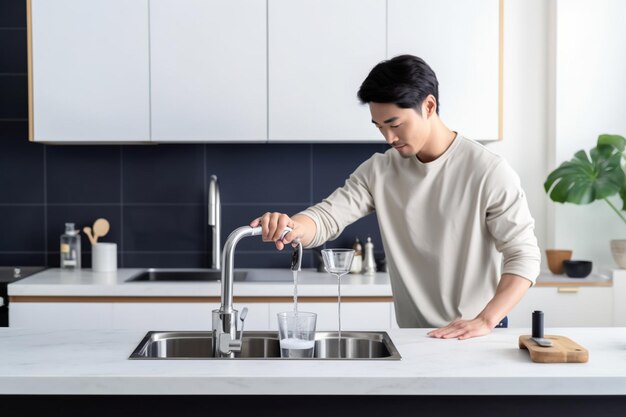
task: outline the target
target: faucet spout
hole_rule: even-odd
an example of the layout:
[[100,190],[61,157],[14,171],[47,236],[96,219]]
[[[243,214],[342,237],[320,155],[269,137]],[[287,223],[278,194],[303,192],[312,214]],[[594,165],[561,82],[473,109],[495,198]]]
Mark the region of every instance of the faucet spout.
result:
[[236,246],[241,239],[251,236],[261,235],[262,231],[261,227],[253,228],[249,226],[244,226],[232,231],[224,245],[223,257],[222,261],[223,267],[221,277],[221,305],[220,309],[225,312],[229,312],[233,310],[233,295],[234,269],[234,255]]
[[[214,356],[219,357],[233,357],[235,352],[240,351],[242,346],[241,339],[237,339],[237,319],[238,311],[233,308],[234,257],[235,249],[238,242],[245,237],[260,235],[262,234],[262,227],[253,228],[248,226],[243,226],[233,231],[229,236],[224,246],[222,261],[223,266],[221,278],[221,304],[219,310],[213,310],[212,315],[213,332],[212,344]],[[292,270],[300,270],[302,258],[302,245],[298,244],[294,251],[292,258]],[[280,238],[293,229],[286,228]],[[242,321],[246,315],[242,313]]]

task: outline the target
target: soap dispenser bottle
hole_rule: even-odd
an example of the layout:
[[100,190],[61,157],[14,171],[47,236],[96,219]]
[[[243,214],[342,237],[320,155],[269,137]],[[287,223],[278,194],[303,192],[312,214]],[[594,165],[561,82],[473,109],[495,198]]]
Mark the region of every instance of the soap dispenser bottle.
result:
[[60,267],[63,269],[81,269],[81,238],[78,230],[74,229],[74,223],[65,223],[65,233],[60,236]]

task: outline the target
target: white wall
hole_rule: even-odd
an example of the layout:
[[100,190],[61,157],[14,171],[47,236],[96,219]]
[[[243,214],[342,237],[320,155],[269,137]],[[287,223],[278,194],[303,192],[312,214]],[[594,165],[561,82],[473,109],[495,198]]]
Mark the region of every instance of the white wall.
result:
[[626,134],[626,48],[622,47],[626,39],[626,30],[622,20],[626,13],[626,2],[619,0],[505,0],[504,47],[504,140],[487,146],[506,157],[519,174],[527,194],[530,208],[536,220],[536,231],[542,251],[549,247],[573,249],[575,258],[592,260],[597,267],[615,267],[609,248],[609,239],[626,238],[626,227],[603,201],[586,206],[553,203],[543,191],[543,183],[548,173],[565,160],[569,160],[576,150],[593,148],[600,133]]
[[519,175],[527,196],[530,209],[536,221],[536,232],[542,252],[547,246],[548,227],[547,220],[547,209],[548,200],[543,188],[543,183],[547,174],[548,115],[548,2],[544,0],[505,0],[504,15],[503,122],[503,141],[489,144],[488,147],[506,158]]
[[[622,0],[556,0],[556,26],[558,35],[556,44],[555,127],[556,148],[554,166],[571,158],[576,150],[593,148],[600,133],[626,134],[626,28],[623,23],[626,12],[626,3]],[[593,260],[602,265],[614,265],[610,253],[609,240],[626,238],[626,226],[605,202],[600,201],[587,206],[554,205],[554,246],[573,248],[575,258]],[[614,202],[620,208],[621,202],[618,197]]]

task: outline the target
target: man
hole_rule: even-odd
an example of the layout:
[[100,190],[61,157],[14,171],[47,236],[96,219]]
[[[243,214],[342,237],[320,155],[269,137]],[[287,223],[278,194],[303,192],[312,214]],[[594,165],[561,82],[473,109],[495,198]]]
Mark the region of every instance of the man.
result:
[[[369,105],[372,122],[392,148],[382,154],[375,154],[356,169],[341,187],[320,203],[291,217],[281,213],[267,213],[251,222],[252,227],[262,226],[264,239],[274,241],[278,250],[297,239],[306,247],[315,247],[338,237],[346,226],[371,212],[376,211],[387,260],[398,324],[402,327],[437,327],[427,334],[432,337],[465,339],[488,334],[520,300],[539,274],[540,254],[534,232],[534,222],[518,177],[504,159],[481,145],[447,128],[439,117],[438,82],[433,70],[419,57],[404,55],[380,63],[374,67],[361,86],[358,95],[361,102]],[[281,240],[280,235],[286,226],[294,229]]]

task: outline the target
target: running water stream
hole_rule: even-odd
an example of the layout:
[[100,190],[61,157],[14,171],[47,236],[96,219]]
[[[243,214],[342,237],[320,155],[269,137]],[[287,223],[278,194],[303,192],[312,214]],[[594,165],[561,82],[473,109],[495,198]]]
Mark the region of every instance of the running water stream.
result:
[[298,271],[293,271],[294,290],[293,295],[294,311],[297,316],[298,310]]

